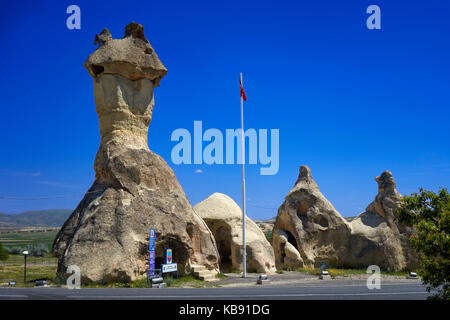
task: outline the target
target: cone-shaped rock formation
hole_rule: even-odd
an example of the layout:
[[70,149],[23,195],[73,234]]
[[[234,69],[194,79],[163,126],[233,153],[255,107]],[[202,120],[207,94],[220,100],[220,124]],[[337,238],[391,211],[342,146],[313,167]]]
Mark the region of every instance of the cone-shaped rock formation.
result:
[[306,166],[301,166],[297,182],[285,198],[285,202],[279,208],[273,232],[273,244],[278,268],[285,266],[312,266],[316,260],[320,260],[326,258],[339,264],[343,252],[345,252],[350,234],[350,229],[345,220],[322,194],[312,176],[310,169]]
[[414,231],[410,228],[399,224],[395,219],[396,210],[400,205],[401,195],[395,190],[396,185],[392,175],[388,170],[375,179],[378,184],[378,193],[375,199],[364,212],[348,223],[322,194],[311,175],[310,168],[301,165],[298,180],[279,209],[273,231],[273,244],[277,268],[305,266],[310,267],[317,266],[326,261],[330,265],[338,267],[366,267],[373,264],[385,269],[398,270],[415,268],[418,264],[418,257],[409,246],[409,238]]

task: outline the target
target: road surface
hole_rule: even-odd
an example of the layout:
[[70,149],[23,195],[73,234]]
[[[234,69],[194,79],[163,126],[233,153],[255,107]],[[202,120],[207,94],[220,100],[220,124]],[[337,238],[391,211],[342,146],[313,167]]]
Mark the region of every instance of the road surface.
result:
[[153,288],[136,289],[132,288],[87,288],[70,290],[65,288],[0,288],[0,300],[12,299],[37,300],[127,300],[249,300],[303,300],[307,299],[334,300],[380,300],[395,300],[399,299],[406,300],[424,300],[429,295],[422,284],[416,281],[409,283],[404,281],[400,282],[391,282],[381,285],[381,289],[368,290],[365,281],[338,282],[332,281],[319,283],[291,286],[277,286],[259,285],[243,287],[203,288],[165,288],[161,289]]

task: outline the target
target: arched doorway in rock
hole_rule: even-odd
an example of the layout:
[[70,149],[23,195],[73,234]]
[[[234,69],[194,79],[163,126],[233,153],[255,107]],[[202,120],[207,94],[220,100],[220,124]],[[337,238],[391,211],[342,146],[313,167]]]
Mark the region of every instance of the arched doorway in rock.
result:
[[189,260],[190,250],[189,246],[184,242],[182,238],[177,235],[169,234],[171,235],[162,235],[158,232],[156,233],[156,237],[155,254],[156,252],[155,261],[155,268],[159,269],[164,262],[164,249],[172,249],[173,254],[172,258],[174,262],[178,264],[178,271],[181,276],[185,273],[185,266]]
[[287,230],[282,230],[287,234],[288,238],[289,239],[287,239],[290,244],[294,246],[297,251],[299,250],[295,236],[289,231]]
[[219,267],[222,272],[232,272],[232,242],[231,227],[226,224],[218,223],[215,221],[206,221],[214,237],[219,254],[220,259],[219,262]]
[[[278,229],[273,231],[276,235],[274,238],[274,249],[276,257],[277,268],[290,267],[296,265],[296,255],[295,251],[297,251],[300,256],[297,262],[301,262],[301,255],[299,250],[300,246],[292,232],[288,230],[284,229]],[[289,256],[289,261],[285,261],[287,256]]]
[[232,240],[231,235],[231,230],[227,225],[223,225],[212,231],[215,239],[217,247],[220,257],[219,265],[222,272],[231,272],[232,267],[231,250],[231,244]]

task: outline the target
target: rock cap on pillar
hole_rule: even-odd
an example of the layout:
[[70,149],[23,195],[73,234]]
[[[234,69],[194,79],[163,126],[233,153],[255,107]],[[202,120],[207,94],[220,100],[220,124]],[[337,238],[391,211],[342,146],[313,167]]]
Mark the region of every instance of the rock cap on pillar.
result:
[[[119,74],[131,80],[148,79],[154,82],[155,87],[159,86],[159,81],[166,75],[167,70],[158,57],[156,53],[144,35],[144,27],[140,24],[131,21],[125,28],[125,36],[121,39],[112,39],[108,30],[104,29],[100,35],[96,37],[96,41],[100,45],[87,59],[84,64],[92,77],[95,78],[101,73],[108,74]],[[105,38],[102,34],[109,34]],[[97,39],[103,40],[98,42]]]
[[394,192],[396,187],[396,183],[391,172],[387,170],[386,170],[379,176],[375,177],[375,180],[378,184],[378,193]]

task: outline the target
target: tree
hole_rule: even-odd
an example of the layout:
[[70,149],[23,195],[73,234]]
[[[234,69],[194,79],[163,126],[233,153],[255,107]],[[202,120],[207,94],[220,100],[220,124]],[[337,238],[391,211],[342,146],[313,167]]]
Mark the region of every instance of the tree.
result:
[[36,257],[41,257],[45,255],[45,254],[49,252],[48,247],[46,244],[42,243],[38,243],[30,246],[27,246],[27,250],[31,253],[29,254]]
[[0,244],[0,260],[7,260],[9,256],[7,251],[4,249],[3,248],[1,242]]
[[403,196],[401,208],[398,211],[397,219],[402,223],[414,227],[417,233],[410,238],[410,244],[421,256],[421,268],[418,273],[422,278],[423,283],[428,285],[426,290],[430,293],[432,289],[437,290],[437,294],[430,298],[450,300],[450,294],[450,196],[446,188],[441,188],[437,194],[432,191],[427,191],[420,188],[420,194],[415,193],[410,196]]
[[8,247],[10,248],[5,248],[9,254],[21,254],[22,250],[23,252],[22,248],[18,247]]

